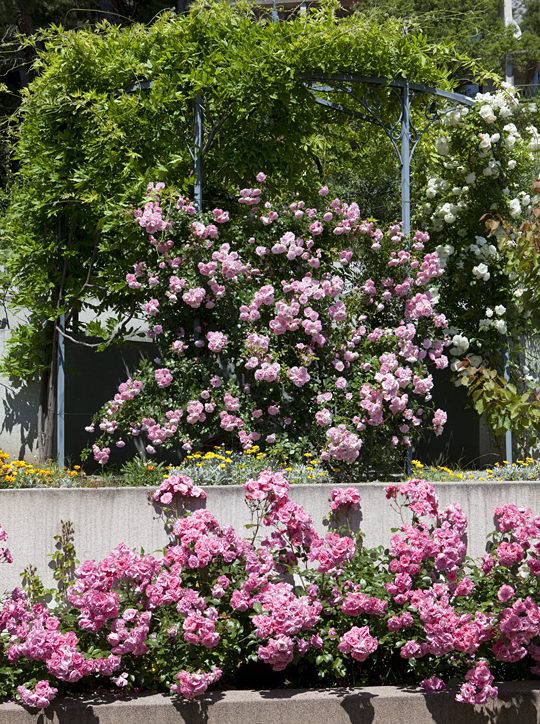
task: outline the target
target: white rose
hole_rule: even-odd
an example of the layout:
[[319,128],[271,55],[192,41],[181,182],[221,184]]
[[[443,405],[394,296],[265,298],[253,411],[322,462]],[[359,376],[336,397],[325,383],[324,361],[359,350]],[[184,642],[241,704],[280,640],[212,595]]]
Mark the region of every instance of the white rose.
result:
[[486,104],[481,107],[479,111],[479,115],[483,118],[483,120],[490,124],[497,120],[493,110],[491,106]]
[[464,335],[460,334],[458,334],[453,337],[452,341],[454,345],[459,346],[464,350],[466,351],[467,350],[469,346],[469,342],[468,338]]
[[439,137],[435,143],[435,148],[439,154],[444,155],[448,154],[449,150],[448,139],[444,137]]
[[490,149],[491,147],[491,139],[490,134],[486,133],[480,133],[479,136],[480,141],[479,143],[479,147],[482,151],[486,151]]
[[507,167],[511,170],[512,170],[516,167],[517,163],[515,159],[510,159],[508,162]]
[[481,279],[485,281],[489,281],[490,275],[487,265],[482,263],[472,268],[472,273],[477,279]]
[[504,334],[505,334],[507,330],[507,326],[505,321],[503,320],[497,320],[493,322],[493,326],[499,333]]
[[495,305],[495,310],[496,314],[500,316],[504,314],[505,314],[506,310],[505,306],[501,305],[497,305],[496,307]]
[[510,215],[514,218],[518,217],[521,213],[521,206],[520,202],[518,198],[513,198],[509,203]]
[[487,308],[485,312],[485,314],[487,318],[491,318],[493,315],[493,311],[491,308]]
[[466,176],[465,179],[466,183],[469,184],[474,184],[476,180],[476,174],[473,172],[472,172]]

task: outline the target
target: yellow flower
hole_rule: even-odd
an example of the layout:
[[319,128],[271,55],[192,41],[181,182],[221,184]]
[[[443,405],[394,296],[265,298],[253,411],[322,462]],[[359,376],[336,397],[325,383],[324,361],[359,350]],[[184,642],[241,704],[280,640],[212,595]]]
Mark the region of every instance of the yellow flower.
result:
[[218,466],[221,468],[225,468],[226,466],[226,465],[222,463]]

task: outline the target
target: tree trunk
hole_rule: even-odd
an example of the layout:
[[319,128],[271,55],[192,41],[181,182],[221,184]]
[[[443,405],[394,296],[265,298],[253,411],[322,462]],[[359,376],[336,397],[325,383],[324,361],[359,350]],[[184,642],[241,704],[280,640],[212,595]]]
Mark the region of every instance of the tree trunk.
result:
[[58,334],[53,325],[51,324],[52,341],[50,349],[50,364],[48,369],[42,372],[39,408],[38,413],[38,455],[42,461],[54,459],[56,448],[56,423],[57,401],[57,362]]

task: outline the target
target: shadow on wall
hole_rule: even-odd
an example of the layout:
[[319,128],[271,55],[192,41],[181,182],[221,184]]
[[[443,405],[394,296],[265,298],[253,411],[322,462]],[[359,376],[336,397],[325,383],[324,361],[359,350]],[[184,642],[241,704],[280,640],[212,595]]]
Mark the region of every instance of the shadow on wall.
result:
[[[119,346],[113,346],[101,352],[67,341],[65,351],[66,366],[65,383],[65,459],[72,464],[78,462],[81,450],[93,443],[97,436],[87,434],[85,428],[102,405],[114,396],[118,387],[137,367],[143,358],[156,355],[155,345],[132,342]],[[12,459],[27,459],[37,458],[38,415],[40,391],[39,381],[22,384],[17,379],[0,378],[0,399],[3,414],[0,423],[0,449],[8,453]],[[111,463],[120,463],[133,457],[137,450],[135,441],[130,441],[122,451],[116,448],[112,450]],[[4,347],[10,332],[0,328],[0,348]],[[91,470],[92,460],[84,469]]]
[[[434,723],[439,724],[517,724],[538,724],[540,713],[538,706],[538,692],[539,686],[526,682],[515,682],[511,685],[514,689],[512,695],[505,694],[505,684],[499,685],[499,697],[495,700],[488,700],[485,706],[473,706],[454,702],[452,694],[442,692],[436,695],[425,695],[426,706],[431,714]],[[516,693],[514,688],[522,686],[523,692]]]
[[[24,459],[37,455],[37,415],[40,389],[38,383],[29,383],[28,385],[18,384],[14,378],[9,383],[1,382],[1,391],[3,411],[2,421],[0,429],[0,440],[10,440],[11,445],[6,445],[7,451],[13,458]],[[0,448],[4,449],[4,444],[0,444]]]

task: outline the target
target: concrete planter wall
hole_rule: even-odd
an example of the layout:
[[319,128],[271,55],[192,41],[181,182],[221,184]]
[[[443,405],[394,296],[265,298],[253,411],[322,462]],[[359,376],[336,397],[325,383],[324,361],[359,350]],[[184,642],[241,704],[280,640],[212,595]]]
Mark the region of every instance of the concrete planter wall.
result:
[[318,691],[293,690],[216,692],[195,701],[172,700],[162,695],[144,696],[128,701],[91,698],[56,702],[43,713],[33,713],[16,704],[0,704],[0,724],[111,724],[236,724],[243,722],[254,724],[302,724],[313,720],[321,724],[399,724],[410,721],[420,724],[515,724],[537,724],[540,720],[540,682],[521,682],[501,685],[498,698],[481,707],[457,703],[450,693],[428,694],[391,687],[375,687],[363,689],[333,689]]
[[[53,580],[48,558],[54,550],[53,536],[59,532],[61,520],[71,521],[75,529],[75,544],[79,560],[101,559],[120,543],[151,553],[163,548],[168,542],[160,509],[148,501],[148,488],[103,488],[99,489],[46,489],[0,490],[0,523],[9,535],[8,545],[14,556],[14,564],[0,566],[0,591],[12,588],[20,583],[19,573],[30,563],[36,566],[45,583],[51,585]],[[540,514],[540,482],[440,483],[434,485],[442,504],[460,503],[469,519],[468,540],[468,554],[479,558],[485,551],[486,535],[494,529],[493,511],[498,506],[508,502],[531,508],[535,514]],[[361,526],[366,546],[387,545],[392,534],[391,529],[400,525],[401,520],[384,496],[385,482],[359,485],[362,499],[360,513],[354,513],[350,521],[353,527]],[[224,524],[232,524],[240,534],[251,519],[241,489],[233,486],[214,486],[206,489],[208,499],[191,501],[190,509],[205,506]],[[291,487],[291,497],[311,513],[320,533],[325,531],[321,521],[328,512],[328,499],[332,485],[300,485]]]

